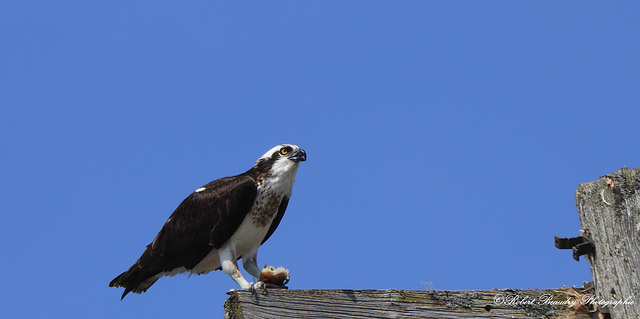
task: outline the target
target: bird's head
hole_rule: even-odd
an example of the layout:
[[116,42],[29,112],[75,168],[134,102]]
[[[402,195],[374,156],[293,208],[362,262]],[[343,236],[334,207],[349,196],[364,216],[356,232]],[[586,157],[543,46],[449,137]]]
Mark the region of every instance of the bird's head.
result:
[[293,144],[282,144],[274,147],[268,151],[257,160],[259,161],[264,160],[283,161],[287,160],[295,162],[301,162],[306,160],[306,152],[298,146]]
[[268,151],[258,159],[256,166],[270,166],[269,170],[273,173],[281,173],[293,170],[294,174],[297,169],[299,162],[306,161],[306,152],[298,146],[293,144],[282,144],[274,147]]

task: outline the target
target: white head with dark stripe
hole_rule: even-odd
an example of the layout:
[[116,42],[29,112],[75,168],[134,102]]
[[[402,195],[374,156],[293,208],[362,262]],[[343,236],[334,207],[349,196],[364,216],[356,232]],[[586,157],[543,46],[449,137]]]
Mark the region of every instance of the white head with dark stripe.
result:
[[306,152],[298,146],[293,144],[282,144],[274,147],[268,151],[257,160],[255,167],[259,167],[261,170],[268,171],[270,178],[276,177],[278,178],[291,179],[292,184],[300,162],[306,161]]

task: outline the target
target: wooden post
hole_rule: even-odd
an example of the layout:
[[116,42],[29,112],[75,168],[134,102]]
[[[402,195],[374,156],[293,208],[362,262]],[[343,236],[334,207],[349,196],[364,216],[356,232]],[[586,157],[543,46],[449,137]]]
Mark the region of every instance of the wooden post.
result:
[[562,288],[564,289],[529,290],[453,291],[421,290],[304,290],[268,289],[262,293],[241,290],[230,292],[230,298],[224,303],[225,319],[282,318],[331,318],[346,319],[363,318],[367,319],[376,318],[423,318],[446,319],[475,318],[556,318],[590,319],[589,304],[585,302],[592,291],[585,288]]
[[584,256],[589,260],[595,285],[596,298],[601,312],[609,312],[613,319],[619,319],[640,318],[640,234],[640,169],[631,169],[623,168],[610,175],[606,175],[595,181],[581,184],[575,194],[577,208],[579,213],[584,235],[592,241],[596,252]]

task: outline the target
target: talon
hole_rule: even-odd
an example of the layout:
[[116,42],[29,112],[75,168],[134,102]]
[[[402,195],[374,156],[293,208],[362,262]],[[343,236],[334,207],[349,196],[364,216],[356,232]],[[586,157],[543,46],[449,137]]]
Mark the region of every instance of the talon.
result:
[[259,281],[255,283],[252,283],[251,286],[251,290],[252,292],[257,293],[264,294],[264,293],[266,290],[266,284],[263,282]]

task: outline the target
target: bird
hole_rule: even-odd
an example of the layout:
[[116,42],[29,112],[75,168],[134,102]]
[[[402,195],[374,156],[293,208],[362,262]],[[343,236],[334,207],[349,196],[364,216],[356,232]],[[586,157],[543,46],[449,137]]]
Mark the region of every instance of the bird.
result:
[[201,275],[216,270],[221,270],[232,278],[241,289],[250,290],[265,286],[261,282],[251,283],[244,278],[238,267],[237,260],[242,259],[242,267],[254,278],[261,278],[261,271],[257,265],[257,249],[272,236],[282,219],[292,193],[292,189],[300,162],[306,161],[306,152],[295,144],[282,144],[274,147],[258,158],[254,166],[245,172],[234,176],[220,178],[196,189],[178,205],[151,243],[146,248],[139,259],[126,271],[115,278],[109,283],[109,287],[124,287],[121,300],[130,292],[140,294],[147,291],[159,278],[184,273]]

